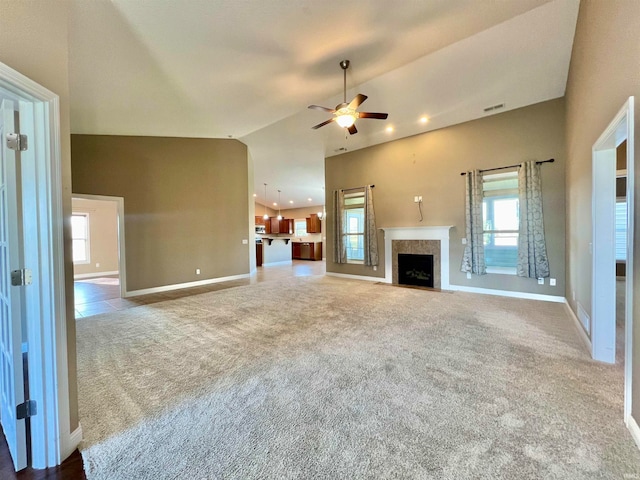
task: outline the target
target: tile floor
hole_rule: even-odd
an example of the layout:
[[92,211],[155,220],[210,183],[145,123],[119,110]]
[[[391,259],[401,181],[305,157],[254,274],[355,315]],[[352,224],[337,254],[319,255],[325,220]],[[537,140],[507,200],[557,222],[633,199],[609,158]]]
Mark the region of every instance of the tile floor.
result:
[[294,260],[292,264],[257,267],[257,273],[248,278],[217,283],[204,286],[188,288],[127,298],[121,298],[119,280],[117,276],[111,276],[74,281],[76,319],[135,307],[141,305],[154,303],[207,292],[214,291],[262,282],[276,282],[281,279],[297,276],[320,275],[325,275],[325,261],[315,261]]

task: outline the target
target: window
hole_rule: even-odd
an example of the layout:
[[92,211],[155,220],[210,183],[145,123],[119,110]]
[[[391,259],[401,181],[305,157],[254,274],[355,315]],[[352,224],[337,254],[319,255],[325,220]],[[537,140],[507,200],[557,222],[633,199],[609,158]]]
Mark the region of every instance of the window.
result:
[[88,214],[80,213],[74,213],[72,216],[72,238],[73,262],[77,264],[86,264],[90,262],[89,251],[89,243]]
[[294,222],[295,227],[294,229],[295,235],[293,236],[300,237],[307,236],[306,223],[306,219],[296,219]]
[[517,171],[483,176],[483,215],[485,259],[488,273],[498,273],[515,274],[518,256],[519,216],[518,179]]
[[364,263],[364,191],[359,192],[344,194],[345,233],[344,231],[347,259],[347,263]]
[[626,200],[624,197],[617,199],[615,213],[615,251],[616,261],[625,262],[627,257],[627,207]]

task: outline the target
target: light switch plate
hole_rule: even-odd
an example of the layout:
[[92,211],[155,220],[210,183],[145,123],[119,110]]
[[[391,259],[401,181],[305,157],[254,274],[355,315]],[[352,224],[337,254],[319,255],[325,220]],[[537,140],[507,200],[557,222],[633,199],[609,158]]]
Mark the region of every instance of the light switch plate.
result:
[[463,245],[466,245],[467,244],[467,240],[466,238],[462,238],[461,241]]
[[248,239],[242,239],[242,244],[246,244],[244,245],[248,244]]

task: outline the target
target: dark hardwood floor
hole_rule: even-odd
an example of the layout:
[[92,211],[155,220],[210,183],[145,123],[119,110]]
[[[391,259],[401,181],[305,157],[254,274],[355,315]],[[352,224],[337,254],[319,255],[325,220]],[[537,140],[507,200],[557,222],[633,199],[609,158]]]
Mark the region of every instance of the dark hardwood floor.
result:
[[13,464],[8,447],[1,429],[0,430],[0,479],[5,480],[41,480],[45,479],[50,480],[67,480],[86,479],[83,468],[82,458],[78,450],[75,450],[72,455],[59,466],[57,467],[40,470],[35,470],[31,468],[27,468],[16,473],[13,468]]

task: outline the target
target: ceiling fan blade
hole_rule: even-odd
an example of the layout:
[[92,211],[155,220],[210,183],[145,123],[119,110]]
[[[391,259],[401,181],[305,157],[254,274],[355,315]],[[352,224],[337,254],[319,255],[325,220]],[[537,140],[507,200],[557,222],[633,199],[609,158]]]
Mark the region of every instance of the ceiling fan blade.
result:
[[326,121],[312,127],[312,129],[317,129],[321,127],[330,123],[334,122],[336,118],[334,117]]
[[335,109],[331,109],[326,107],[315,105],[309,105],[308,108],[310,109],[314,109],[324,111],[330,113],[335,113]]
[[361,94],[357,94],[355,98],[350,102],[349,107],[350,108],[356,110],[360,104],[361,105],[368,97],[365,95]]
[[357,133],[357,130],[355,124],[354,124],[349,127],[348,128],[349,133],[352,135]]
[[382,113],[362,112],[358,112],[358,117],[361,118],[383,119],[385,119],[389,118],[387,113]]

